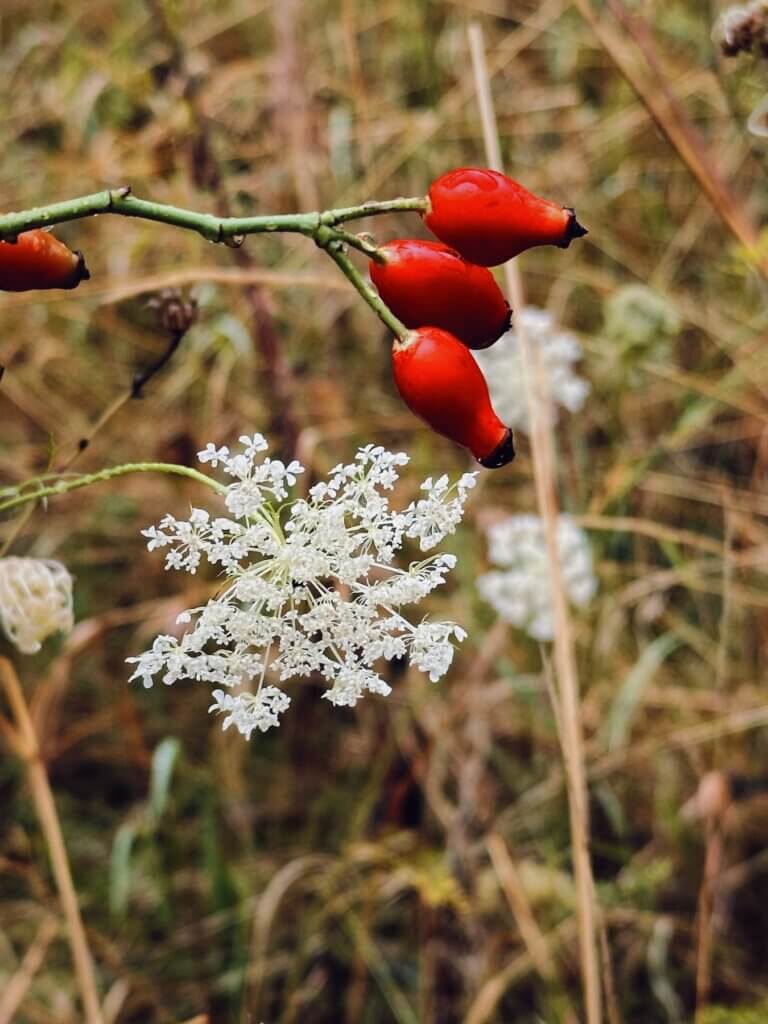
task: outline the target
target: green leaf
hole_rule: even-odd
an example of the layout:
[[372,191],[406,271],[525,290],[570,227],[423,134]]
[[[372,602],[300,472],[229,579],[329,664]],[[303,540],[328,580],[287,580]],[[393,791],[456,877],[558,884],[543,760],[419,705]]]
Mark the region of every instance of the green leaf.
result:
[[160,742],[154,752],[152,760],[149,809],[151,821],[154,826],[158,825],[166,805],[174,765],[180,750],[180,742],[174,738],[166,738]]
[[615,750],[626,743],[633,719],[645,689],[669,654],[680,645],[680,639],[671,632],[659,637],[645,648],[639,659],[627,676],[613,703],[608,720],[608,747]]
[[109,894],[109,906],[112,914],[119,917],[124,915],[126,909],[130,887],[131,875],[131,858],[133,846],[137,833],[135,824],[127,821],[118,828],[113,841],[110,863]]

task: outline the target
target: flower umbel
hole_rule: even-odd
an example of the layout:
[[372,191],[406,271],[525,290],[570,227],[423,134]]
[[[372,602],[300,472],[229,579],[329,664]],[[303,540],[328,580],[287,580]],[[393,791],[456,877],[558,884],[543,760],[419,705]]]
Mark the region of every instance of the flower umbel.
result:
[[[526,307],[515,313],[515,320],[521,325],[532,345],[538,346],[553,406],[561,406],[574,413],[581,409],[590,390],[590,384],[575,374],[572,366],[582,358],[582,348],[576,336],[559,327],[549,312],[535,307]],[[486,376],[494,409],[502,421],[514,429],[529,433],[530,427],[527,398],[525,393],[523,367],[517,336],[514,329],[507,332],[491,347],[472,353]]]
[[[478,590],[503,619],[526,631],[537,640],[553,640],[554,630],[550,577],[543,523],[537,515],[514,515],[488,529],[489,557],[499,568],[478,578]],[[566,591],[571,602],[578,607],[586,606],[597,591],[597,581],[593,572],[591,552],[585,532],[568,515],[560,515],[557,526],[557,542]]]
[[284,682],[318,673],[329,683],[323,696],[337,706],[354,706],[366,691],[386,695],[391,687],[375,672],[375,662],[410,655],[413,664],[436,681],[447,671],[453,656],[453,640],[463,640],[465,631],[453,623],[411,623],[399,609],[419,601],[441,584],[457,560],[451,554],[436,554],[399,569],[393,561],[405,538],[418,538],[421,550],[428,551],[456,529],[475,476],[467,473],[451,486],[446,477],[422,484],[425,496],[401,511],[391,510],[388,495],[409,457],[372,446],[359,450],[353,463],[334,467],[327,480],[312,487],[307,498],[284,502],[303,467],[295,461],[287,465],[262,455],[268,447],[262,435],[240,438],[242,448],[237,454],[210,444],[199,454],[200,462],[220,465],[231,480],[224,500],[231,517],[212,517],[206,510],[193,508],[187,521],[165,516],[158,526],[144,530],[149,549],[167,548],[165,567],[195,572],[203,560],[220,567],[227,580],[222,591],[202,607],[185,611],[178,620],[192,625],[182,637],[158,636],[150,650],[128,661],[137,664],[132,677],[150,687],[157,675],[168,685],[185,678],[216,684],[211,711],[225,713],[224,729],[233,724],[245,737],[278,724],[291,699],[267,678]]
[[8,637],[22,653],[33,654],[40,650],[43,641],[56,632],[70,633],[74,624],[72,597],[73,580],[66,568],[58,561],[23,557],[7,557],[0,559],[0,623]]

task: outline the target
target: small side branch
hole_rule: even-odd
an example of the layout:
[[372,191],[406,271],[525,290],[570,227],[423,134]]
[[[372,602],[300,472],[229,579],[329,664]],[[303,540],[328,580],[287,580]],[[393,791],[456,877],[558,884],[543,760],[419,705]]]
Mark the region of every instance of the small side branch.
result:
[[335,233],[330,229],[328,239],[323,238],[319,232],[316,238],[316,243],[327,252],[361,296],[377,315],[382,322],[401,340],[407,335],[408,329],[394,314],[384,302],[378,294],[363,277],[343,250],[343,246],[335,237]]

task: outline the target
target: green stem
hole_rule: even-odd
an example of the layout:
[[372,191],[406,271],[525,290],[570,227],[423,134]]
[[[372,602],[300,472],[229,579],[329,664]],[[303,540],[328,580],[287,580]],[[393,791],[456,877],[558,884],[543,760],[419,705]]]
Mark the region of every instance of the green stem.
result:
[[56,496],[103,481],[129,474],[145,472],[160,472],[187,477],[205,485],[220,494],[226,493],[226,486],[192,468],[174,464],[148,462],[144,463],[130,463],[106,468],[92,474],[86,474],[72,478],[60,480],[55,484],[15,496],[0,503],[0,512],[4,512],[20,506],[43,498]]
[[382,264],[386,263],[386,258],[382,251],[372,242],[365,237],[351,233],[339,228],[332,228],[335,238],[349,246],[355,248],[376,262]]
[[405,198],[402,197],[384,201],[371,201],[359,206],[326,211],[321,216],[322,223],[331,227],[347,221],[358,219],[372,215],[377,215],[395,212],[413,212],[426,213],[429,208],[429,201],[427,197],[415,197]]
[[341,249],[338,244],[332,241],[328,244],[322,246],[362,297],[374,311],[383,323],[394,333],[399,340],[403,340],[408,333],[408,328],[400,321],[383,301],[379,295],[363,277],[348,257]]
[[196,231],[209,241],[222,242],[255,233],[294,232],[313,237],[320,227],[331,227],[355,219],[398,211],[425,211],[428,202],[424,197],[404,198],[380,202],[370,202],[359,206],[319,212],[271,215],[252,217],[221,217],[132,197],[129,187],[121,187],[35,208],[0,216],[0,240],[14,241],[20,232],[101,214],[112,214],[154,221]]

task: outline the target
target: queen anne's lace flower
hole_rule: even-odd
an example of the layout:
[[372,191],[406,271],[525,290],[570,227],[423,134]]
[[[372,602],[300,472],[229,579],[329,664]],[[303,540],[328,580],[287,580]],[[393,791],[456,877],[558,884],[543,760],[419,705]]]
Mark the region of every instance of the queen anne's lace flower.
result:
[[[526,307],[515,313],[515,319],[522,327],[529,342],[539,349],[553,407],[559,405],[574,413],[581,409],[590,390],[590,384],[574,373],[573,365],[582,358],[582,349],[577,337],[559,327],[549,312],[535,307]],[[493,346],[472,353],[486,376],[494,409],[502,421],[514,429],[529,433],[530,425],[522,361],[517,335],[513,329],[503,335]]]
[[283,504],[303,467],[295,461],[287,465],[262,455],[268,446],[261,435],[239,438],[243,449],[237,453],[209,444],[198,458],[233,477],[223,498],[231,517],[217,517],[195,507],[186,521],[166,515],[158,526],[144,530],[149,549],[166,549],[166,567],[195,573],[203,560],[220,567],[227,581],[221,592],[202,607],[183,612],[178,621],[192,626],[181,637],[159,636],[149,651],[129,660],[137,665],[132,676],[149,688],[157,676],[169,685],[184,677],[216,684],[211,710],[224,713],[224,728],[232,725],[246,737],[278,724],[291,699],[275,685],[266,685],[266,676],[283,681],[318,673],[330,684],[323,696],[335,705],[353,707],[366,692],[387,695],[391,688],[374,670],[376,661],[407,657],[434,682],[447,672],[453,657],[453,640],[464,640],[464,631],[454,623],[411,623],[399,610],[422,599],[443,582],[456,560],[451,554],[432,555],[401,570],[393,562],[405,538],[417,539],[422,552],[430,550],[456,528],[476,475],[467,473],[451,486],[446,477],[422,483],[423,496],[402,511],[391,510],[386,492],[392,489],[409,457],[372,446],[360,449],[353,464],[334,467],[326,481],[313,485],[307,498]]
[[[503,619],[525,630],[537,640],[552,640],[554,629],[549,568],[543,524],[538,516],[526,514],[511,517],[490,527],[488,533],[490,560],[501,569],[489,572],[478,579],[478,590]],[[575,606],[586,606],[597,591],[597,582],[593,572],[591,552],[585,532],[568,515],[560,515],[557,527],[558,547],[566,593]]]
[[40,650],[43,641],[56,632],[70,633],[74,624],[72,597],[73,580],[66,568],[58,561],[21,557],[0,558],[0,623],[9,639],[25,654],[33,654]]

